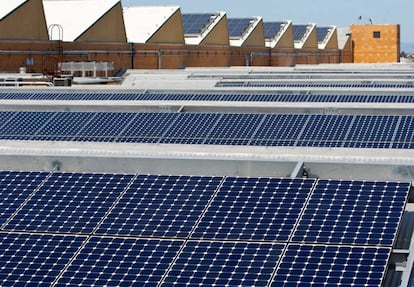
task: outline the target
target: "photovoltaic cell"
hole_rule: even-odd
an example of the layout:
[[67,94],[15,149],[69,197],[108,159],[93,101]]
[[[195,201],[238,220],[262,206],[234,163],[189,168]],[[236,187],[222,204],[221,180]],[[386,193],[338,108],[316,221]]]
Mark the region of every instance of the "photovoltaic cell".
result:
[[0,271],[0,286],[51,286],[51,284],[78,250],[85,238],[80,236],[62,236],[34,234],[0,233],[0,260],[1,264]]
[[293,25],[293,35],[294,41],[301,41],[305,34],[308,28],[308,25]]
[[58,286],[156,286],[179,250],[183,242],[177,241],[136,239],[120,238],[109,238],[91,237],[87,244],[76,257],[56,284]]
[[327,35],[330,31],[330,29],[333,29],[329,27],[317,27],[317,39],[319,43],[323,42]]
[[7,230],[36,231],[82,233],[89,233],[93,231],[120,194],[127,186],[133,175],[100,174],[54,173],[47,180],[5,227]]
[[208,24],[213,16],[215,15],[209,14],[182,14],[182,20],[183,24],[184,34],[200,34]]
[[0,226],[2,226],[7,220],[24,202],[35,190],[42,182],[46,178],[48,174],[47,172],[28,172],[0,171]]
[[161,286],[263,286],[267,286],[284,246],[283,244],[265,244],[238,242],[206,242],[188,241],[183,251],[179,254],[178,258],[174,263],[164,282]]
[[250,25],[252,21],[255,21],[253,19],[245,18],[229,18],[227,19],[228,23],[229,35],[231,37],[241,37]]
[[283,22],[263,22],[264,30],[264,35],[265,39],[271,39],[275,37],[276,35],[280,30],[282,26]]
[[258,178],[236,178],[228,177],[225,181],[194,232],[191,238],[236,240],[248,240],[287,241],[300,213],[304,206],[304,203],[315,180],[278,179]]
[[375,245],[392,246],[395,238],[410,188],[408,183],[357,181],[319,180],[295,232],[292,240],[297,242],[363,245]]
[[379,248],[365,247],[325,246],[299,245],[289,244],[287,250],[282,259],[281,263],[278,267],[276,275],[272,282],[272,287],[287,286],[381,286],[382,279],[385,272],[391,248]]
[[129,235],[149,237],[173,237],[186,238],[189,234],[210,199],[223,178],[217,177],[179,176],[150,176],[140,175],[132,184],[99,228],[98,233],[118,235]]

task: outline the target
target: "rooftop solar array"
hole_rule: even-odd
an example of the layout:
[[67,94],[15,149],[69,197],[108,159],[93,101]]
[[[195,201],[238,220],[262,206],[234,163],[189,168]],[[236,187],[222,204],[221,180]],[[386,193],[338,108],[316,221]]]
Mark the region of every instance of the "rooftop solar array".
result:
[[293,25],[293,35],[294,41],[301,41],[308,29],[308,25],[299,25],[295,24],[297,25]]
[[253,93],[227,94],[228,93],[153,93],[149,92],[145,93],[98,93],[94,94],[84,93],[0,93],[0,100],[64,100],[69,101],[84,100],[107,101],[210,101],[231,102],[235,101],[242,102],[313,102],[368,103],[414,103],[414,95],[408,94],[397,95],[389,94],[382,95],[374,94],[369,95],[359,94],[335,94],[283,93],[265,93],[267,94]]
[[120,174],[22,172],[2,171],[0,175],[0,197],[17,199],[2,202],[3,208],[9,206],[9,212],[3,213],[0,234],[0,285],[105,286],[301,286],[381,286],[411,185],[403,182],[350,181],[289,178],[262,178]]
[[229,18],[227,19],[228,23],[229,35],[231,37],[242,37],[245,32],[249,27],[254,20],[249,18]]
[[224,145],[279,146],[370,148],[386,148],[409,149],[414,148],[414,117],[410,115],[331,115],[287,114],[234,114],[202,113],[130,113],[114,112],[110,113],[100,112],[0,112],[0,117],[3,121],[0,125],[0,140],[35,140],[68,141],[115,142],[194,144]]
[[319,43],[323,42],[330,31],[331,28],[329,27],[317,27],[317,39]]
[[202,13],[204,14],[182,14],[182,20],[183,24],[184,34],[198,34],[202,33],[205,28],[209,23],[214,15],[212,14],[206,14]]
[[281,29],[284,22],[265,22],[263,23],[264,29],[264,35],[265,39],[272,39],[278,34]]
[[245,87],[268,88],[334,88],[332,89],[341,88],[364,88],[376,89],[380,88],[382,89],[386,88],[391,89],[410,89],[414,88],[414,83],[383,83],[385,82],[377,83],[341,83],[335,82],[331,83],[321,82],[323,83],[313,82],[296,83],[294,82],[283,82],[261,81],[219,81],[216,83],[216,87]]

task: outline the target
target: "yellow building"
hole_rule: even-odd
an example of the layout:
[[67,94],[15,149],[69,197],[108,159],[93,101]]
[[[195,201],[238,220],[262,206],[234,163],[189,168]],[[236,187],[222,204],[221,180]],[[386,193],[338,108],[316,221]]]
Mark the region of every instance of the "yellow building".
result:
[[399,62],[400,56],[400,26],[397,24],[389,25],[351,25],[350,28],[352,34],[353,50],[353,58],[355,63],[388,63]]

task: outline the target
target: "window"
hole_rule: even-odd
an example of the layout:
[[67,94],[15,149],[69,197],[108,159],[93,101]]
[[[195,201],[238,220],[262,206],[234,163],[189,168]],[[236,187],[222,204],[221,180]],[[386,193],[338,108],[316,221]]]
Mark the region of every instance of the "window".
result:
[[381,32],[379,31],[374,31],[373,34],[373,38],[381,38]]

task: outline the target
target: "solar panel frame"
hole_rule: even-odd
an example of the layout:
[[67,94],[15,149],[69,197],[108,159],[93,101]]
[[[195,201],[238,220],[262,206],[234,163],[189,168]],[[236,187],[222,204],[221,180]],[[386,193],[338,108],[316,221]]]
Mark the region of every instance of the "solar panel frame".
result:
[[227,19],[228,25],[229,35],[231,38],[242,37],[250,26],[254,20],[255,19],[249,18],[229,18]]
[[184,32],[184,34],[201,34],[203,31],[208,25],[214,15],[215,14],[201,13],[195,13],[193,14],[182,14],[182,20]]
[[265,39],[272,39],[278,34],[281,29],[284,22],[263,22],[264,30],[264,35]]

